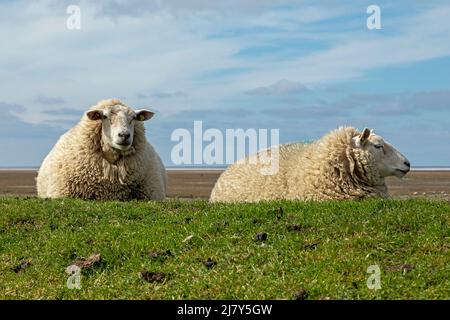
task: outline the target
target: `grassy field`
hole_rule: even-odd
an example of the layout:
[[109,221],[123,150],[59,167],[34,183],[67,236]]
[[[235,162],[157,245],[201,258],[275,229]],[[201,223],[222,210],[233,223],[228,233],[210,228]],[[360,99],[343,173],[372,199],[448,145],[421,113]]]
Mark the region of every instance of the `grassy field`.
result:
[[[302,288],[304,299],[450,299],[450,202],[422,200],[376,200],[352,202],[330,202],[318,203],[284,202],[227,205],[196,201],[171,200],[163,203],[145,202],[101,202],[70,200],[40,200],[33,198],[1,198],[0,206],[0,298],[7,299],[293,299]],[[65,269],[75,260],[96,253],[101,254],[101,261],[82,270],[81,277],[81,289],[67,289]],[[381,272],[381,290],[371,290],[366,287],[369,265],[379,265]],[[146,281],[142,271],[165,273],[153,282]],[[263,232],[268,235],[265,241],[255,239],[256,235]],[[190,234],[192,239],[184,241]]]

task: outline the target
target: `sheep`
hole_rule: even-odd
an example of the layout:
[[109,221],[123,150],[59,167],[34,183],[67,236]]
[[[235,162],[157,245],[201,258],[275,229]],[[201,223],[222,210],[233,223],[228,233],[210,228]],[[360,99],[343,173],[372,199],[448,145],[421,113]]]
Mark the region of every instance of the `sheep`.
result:
[[117,99],[107,99],[99,102],[88,110],[83,116],[77,125],[62,135],[51,151],[44,160],[36,178],[38,196],[44,198],[59,198],[63,197],[104,200],[119,200],[123,201],[132,199],[149,200],[164,200],[166,191],[167,177],[165,168],[160,158],[152,146],[147,142],[143,122],[153,117],[153,112],[146,110],[139,110],[135,111]]
[[388,192],[384,177],[392,176],[403,177],[410,169],[410,162],[398,151],[381,137],[366,128],[361,133],[352,127],[339,127],[312,144],[295,143],[283,145],[269,149],[269,154],[277,150],[279,159],[279,168],[277,173],[272,175],[261,174],[261,164],[254,160],[259,154],[248,157],[232,165],[221,174],[212,191],[210,198],[210,202],[254,202],[264,200],[289,199],[310,200],[357,199],[375,197],[388,197]]

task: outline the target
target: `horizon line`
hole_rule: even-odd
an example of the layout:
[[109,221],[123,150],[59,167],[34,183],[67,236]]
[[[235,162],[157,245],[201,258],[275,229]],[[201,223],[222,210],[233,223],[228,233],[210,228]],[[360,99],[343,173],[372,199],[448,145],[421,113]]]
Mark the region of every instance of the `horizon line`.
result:
[[[166,170],[174,171],[181,170],[193,171],[196,170],[215,171],[224,170],[228,168],[228,166],[185,166],[187,167],[179,166],[165,166]],[[450,171],[450,166],[414,166],[416,167],[411,167],[411,171]],[[36,166],[16,166],[18,167],[10,166],[0,166],[0,171],[34,171],[40,168]]]

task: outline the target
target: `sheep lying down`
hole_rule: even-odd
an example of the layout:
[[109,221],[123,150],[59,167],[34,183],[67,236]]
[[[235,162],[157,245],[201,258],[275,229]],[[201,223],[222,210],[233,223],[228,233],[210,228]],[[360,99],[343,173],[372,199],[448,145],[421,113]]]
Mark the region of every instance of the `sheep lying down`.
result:
[[146,110],[133,110],[117,99],[102,100],[87,111],[77,125],[64,134],[44,160],[38,174],[37,185],[38,196],[48,198],[69,197],[87,199],[104,199],[127,200],[132,199],[161,200],[165,198],[167,179],[166,170],[160,158],[151,145],[147,142],[143,122],[151,118],[153,113]]
[[360,132],[351,127],[342,127],[331,132],[316,142],[309,144],[295,143],[278,146],[271,149],[271,153],[278,152],[278,171],[273,174],[263,174],[262,165],[258,161],[259,154],[253,155],[230,166],[219,178],[211,194],[210,201],[215,202],[254,202],[264,200],[287,199],[313,200],[358,199],[372,197],[388,197],[385,178],[389,176],[403,177],[410,169],[410,162],[390,144],[367,128]]

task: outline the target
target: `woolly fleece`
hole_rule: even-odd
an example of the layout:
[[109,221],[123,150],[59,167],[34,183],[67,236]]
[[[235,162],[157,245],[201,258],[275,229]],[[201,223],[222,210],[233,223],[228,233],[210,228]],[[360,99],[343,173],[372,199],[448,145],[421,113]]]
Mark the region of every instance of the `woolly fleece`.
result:
[[[70,197],[86,199],[121,200],[139,199],[146,200],[164,200],[166,191],[167,179],[166,171],[160,158],[153,148],[146,140],[144,124],[140,121],[135,121],[135,129],[132,147],[125,152],[119,151],[107,145],[102,142],[102,121],[91,121],[85,114],[77,125],[61,136],[57,143],[44,160],[37,177],[37,189],[39,197],[50,198]],[[127,106],[117,99],[107,99],[100,102],[88,110],[105,109],[115,105]],[[128,112],[133,112],[130,107]]]

